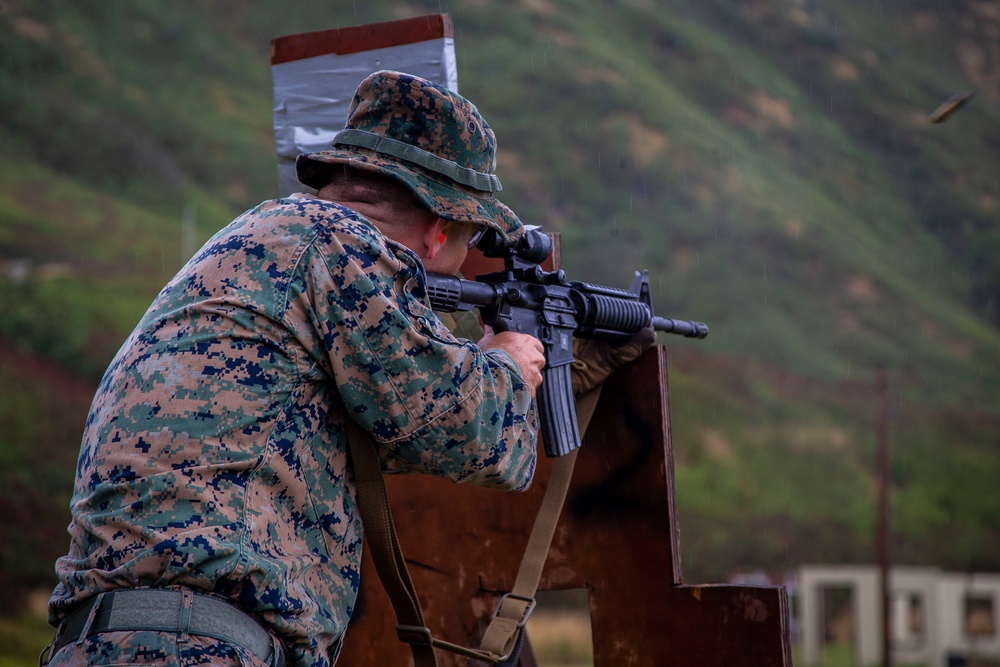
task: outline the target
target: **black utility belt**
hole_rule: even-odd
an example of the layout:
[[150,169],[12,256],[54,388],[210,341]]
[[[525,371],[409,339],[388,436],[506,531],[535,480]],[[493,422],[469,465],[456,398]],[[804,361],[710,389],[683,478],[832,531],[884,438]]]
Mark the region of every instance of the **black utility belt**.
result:
[[70,614],[60,625],[50,651],[51,656],[65,646],[85,636],[112,631],[152,631],[184,633],[212,638],[242,647],[273,667],[284,667],[285,657],[281,644],[252,617],[236,606],[190,589],[143,589],[121,589],[104,593],[84,603]]

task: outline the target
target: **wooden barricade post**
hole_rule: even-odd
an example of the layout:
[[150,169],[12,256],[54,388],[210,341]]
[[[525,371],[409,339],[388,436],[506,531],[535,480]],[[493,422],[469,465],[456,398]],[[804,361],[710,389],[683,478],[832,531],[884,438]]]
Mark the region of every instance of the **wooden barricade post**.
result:
[[381,69],[399,70],[428,79],[457,92],[457,78],[452,23],[448,14],[435,14],[407,19],[276,37],[271,41],[271,68],[274,93],[274,132],[280,197],[308,189],[296,179],[295,161],[298,154],[329,149],[339,129],[344,128],[354,91],[368,74]]

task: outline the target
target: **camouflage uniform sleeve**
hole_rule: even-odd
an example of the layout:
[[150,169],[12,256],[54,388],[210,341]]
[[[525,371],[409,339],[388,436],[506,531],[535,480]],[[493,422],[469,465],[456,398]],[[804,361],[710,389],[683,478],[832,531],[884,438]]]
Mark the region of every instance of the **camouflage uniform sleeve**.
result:
[[323,339],[322,365],[328,367],[346,415],[361,424],[381,445],[388,467],[442,476],[452,480],[492,488],[521,490],[529,485],[534,469],[537,420],[530,393],[509,356],[498,351],[483,352],[472,341],[456,339],[425,302],[425,277],[419,259],[407,249],[385,239],[364,224],[344,224],[336,233],[317,239],[300,263],[304,304],[317,304],[312,318]]

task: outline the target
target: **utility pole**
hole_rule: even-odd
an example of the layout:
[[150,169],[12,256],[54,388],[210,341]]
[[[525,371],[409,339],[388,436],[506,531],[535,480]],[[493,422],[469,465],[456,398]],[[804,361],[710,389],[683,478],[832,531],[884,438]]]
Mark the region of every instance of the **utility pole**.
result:
[[892,667],[892,644],[890,620],[891,607],[890,572],[888,540],[889,440],[888,434],[889,418],[889,393],[887,373],[883,368],[879,373],[877,381],[878,405],[878,412],[876,432],[878,493],[877,550],[881,598],[882,658],[882,667]]

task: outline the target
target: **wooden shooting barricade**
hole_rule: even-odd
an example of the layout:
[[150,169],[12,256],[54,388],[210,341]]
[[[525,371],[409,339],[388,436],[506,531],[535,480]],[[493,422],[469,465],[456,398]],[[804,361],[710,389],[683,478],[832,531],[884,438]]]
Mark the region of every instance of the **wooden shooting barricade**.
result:
[[[574,478],[543,573],[540,590],[586,589],[589,595],[595,667],[630,665],[661,667],[790,667],[788,598],[782,587],[683,584],[680,565],[668,402],[665,349],[657,346],[607,381],[577,461]],[[541,453],[535,479],[529,491],[519,494],[476,489],[425,476],[386,477],[399,538],[431,632],[436,637],[477,647],[499,594],[511,590],[552,463]],[[407,665],[411,659],[409,648],[396,639],[394,614],[367,555],[363,562],[359,603],[346,638],[341,660],[347,665]],[[438,651],[439,665],[469,665],[465,658]],[[522,654],[521,667],[536,665],[528,648]]]
[[[589,599],[595,667],[790,667],[788,598],[783,587],[683,584],[680,564],[665,350],[657,346],[607,380],[579,455],[573,479],[546,563],[539,590],[586,589]],[[411,475],[385,478],[399,539],[429,627],[434,637],[477,648],[500,595],[511,590],[553,463],[541,453],[532,487],[524,493],[508,493],[458,485],[435,477]],[[292,164],[298,139],[310,134],[309,121],[295,116],[300,61],[316,58],[346,57],[345,72],[369,60],[380,68],[409,69],[394,59],[413,42],[444,55],[433,66],[450,68],[452,25],[446,14],[279,38],[271,43],[276,92],[275,119],[280,171],[290,174],[289,188],[296,187]],[[366,549],[362,565],[361,591],[339,662],[350,667],[411,665],[410,648],[396,639],[396,618]],[[469,659],[438,650],[438,663],[443,666],[468,665]],[[524,667],[536,665],[529,645],[524,647],[519,664]],[[476,276],[489,270],[481,265],[463,267],[463,275]],[[353,88],[364,76],[351,79]]]

